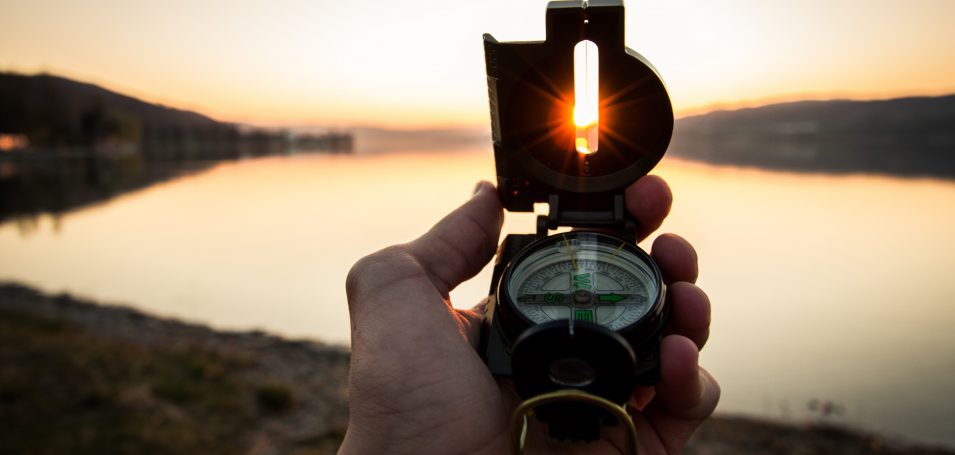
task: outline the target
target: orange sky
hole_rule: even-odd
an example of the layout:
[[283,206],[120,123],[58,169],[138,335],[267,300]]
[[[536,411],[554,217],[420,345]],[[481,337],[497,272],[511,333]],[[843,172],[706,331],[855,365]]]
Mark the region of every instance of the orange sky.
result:
[[[95,83],[154,102],[196,110],[223,120],[266,124],[371,125],[398,127],[486,126],[488,119],[481,33],[488,32],[503,40],[543,40],[545,1],[485,0],[478,1],[414,0],[401,1],[249,0],[202,2],[182,0],[132,2],[116,0],[76,2],[37,0],[6,0],[0,7],[0,70],[32,73],[45,71]],[[751,0],[627,2],[627,44],[649,58],[665,77],[678,115],[780,100],[841,97],[870,98],[955,92],[955,2],[947,0],[864,0],[773,2]]]

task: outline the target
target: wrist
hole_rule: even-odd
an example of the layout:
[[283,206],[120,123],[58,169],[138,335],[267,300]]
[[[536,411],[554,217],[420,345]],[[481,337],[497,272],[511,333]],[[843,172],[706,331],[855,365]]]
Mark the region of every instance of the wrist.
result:
[[358,425],[351,421],[338,451],[338,455],[375,455],[387,453],[410,453],[423,454],[422,445],[418,443],[416,448],[411,444],[407,444],[407,436],[394,434],[386,429],[391,425],[384,425],[371,431],[364,430]]
[[460,433],[436,431],[427,431],[412,435],[406,432],[396,432],[391,430],[407,428],[407,421],[405,425],[376,427],[366,430],[354,425],[350,424],[337,454],[342,455],[369,455],[392,454],[437,455],[467,454],[472,455],[498,455],[505,452],[503,447],[506,442],[503,438],[494,437],[480,440],[471,440]]

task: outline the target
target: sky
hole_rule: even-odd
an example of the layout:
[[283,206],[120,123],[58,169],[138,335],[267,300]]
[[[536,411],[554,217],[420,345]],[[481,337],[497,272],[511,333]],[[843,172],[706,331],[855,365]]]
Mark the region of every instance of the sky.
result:
[[[41,0],[4,0],[0,5],[0,70],[26,73],[47,72],[94,83],[153,102],[199,111],[220,120],[266,125],[375,126],[398,128],[482,127],[489,123],[481,34],[490,33],[500,40],[543,40],[546,1],[512,0],[453,1],[449,0],[333,0],[136,1],[116,0],[61,1]],[[842,98],[871,99],[911,95],[936,95],[955,91],[955,0],[806,0],[795,2],[745,0],[685,1],[626,1],[626,44],[648,58],[663,75],[678,116],[785,100]]]

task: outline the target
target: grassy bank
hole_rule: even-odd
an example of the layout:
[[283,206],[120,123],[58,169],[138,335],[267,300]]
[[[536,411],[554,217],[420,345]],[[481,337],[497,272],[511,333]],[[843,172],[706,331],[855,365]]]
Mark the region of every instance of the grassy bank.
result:
[[0,454],[139,453],[269,454],[273,453],[334,454],[348,420],[344,396],[348,357],[345,349],[283,340],[259,333],[218,333],[203,327],[153,318],[125,309],[92,305],[65,296],[47,297],[25,288],[7,286],[0,289],[0,423]]
[[[285,340],[258,332],[217,332],[205,327],[151,317],[129,309],[91,304],[65,295],[48,296],[15,284],[0,287],[0,454],[128,453],[225,454],[335,454],[347,424],[346,383],[349,354],[346,349],[309,342]],[[719,416],[707,422],[687,448],[686,454],[954,454],[946,450],[904,446],[877,436],[829,426],[795,426],[739,417]]]

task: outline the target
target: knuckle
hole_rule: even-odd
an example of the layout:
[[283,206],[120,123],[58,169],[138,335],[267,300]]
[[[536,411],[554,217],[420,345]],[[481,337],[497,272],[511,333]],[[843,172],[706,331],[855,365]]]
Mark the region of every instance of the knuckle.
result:
[[351,304],[354,297],[358,296],[362,290],[374,284],[375,280],[382,276],[382,272],[393,268],[400,262],[404,261],[405,254],[403,245],[394,245],[365,256],[357,261],[350,269],[346,277],[346,294]]

